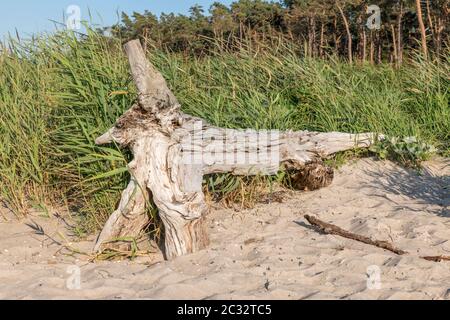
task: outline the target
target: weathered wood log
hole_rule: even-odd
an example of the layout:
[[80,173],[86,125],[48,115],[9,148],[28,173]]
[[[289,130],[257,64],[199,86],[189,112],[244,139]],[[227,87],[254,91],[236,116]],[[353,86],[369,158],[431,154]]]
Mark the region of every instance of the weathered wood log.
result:
[[243,130],[236,130],[213,127],[201,119],[182,113],[178,101],[168,87],[163,77],[147,59],[139,41],[135,40],[125,44],[125,50],[130,61],[131,71],[138,90],[138,102],[117,121],[115,126],[97,140],[96,144],[106,144],[114,142],[123,147],[130,147],[135,157],[129,168],[133,178],[130,184],[124,192],[118,209],[114,212],[95,243],[95,251],[99,251],[113,239],[137,236],[149,219],[145,213],[148,200],[152,198],[157,207],[165,228],[165,254],[167,259],[201,250],[208,245],[208,238],[203,223],[208,210],[202,190],[203,175],[215,173],[231,173],[235,175],[273,175],[284,169],[300,171],[302,183],[316,187],[327,186],[330,182],[329,169],[322,164],[322,159],[338,152],[360,147],[369,147],[379,136],[369,133],[355,135],[343,133],[290,132]]
[[131,41],[124,45],[124,49],[128,57],[133,78],[138,90],[138,98],[139,104],[142,109],[156,118],[160,125],[160,130],[171,132],[174,124],[179,121],[180,113],[180,105],[174,95],[168,87],[164,78],[147,59],[139,41]]

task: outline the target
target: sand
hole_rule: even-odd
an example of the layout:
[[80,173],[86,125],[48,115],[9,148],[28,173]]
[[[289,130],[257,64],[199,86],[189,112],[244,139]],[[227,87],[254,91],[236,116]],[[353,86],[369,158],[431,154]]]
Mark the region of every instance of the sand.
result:
[[[259,204],[253,209],[237,212],[230,209],[214,208],[208,218],[211,245],[208,250],[166,262],[157,254],[131,261],[89,263],[84,256],[62,255],[61,246],[35,233],[26,223],[33,221],[40,225],[59,242],[61,238],[57,233],[66,230],[64,221],[57,218],[43,218],[35,215],[23,221],[1,222],[0,227],[0,299],[278,299],[450,299],[450,262],[430,262],[419,258],[426,255],[450,255],[450,160],[439,159],[426,163],[423,174],[402,168],[392,163],[363,159],[346,165],[338,171],[332,186],[315,192],[297,192],[286,195],[283,203]],[[307,213],[356,233],[392,242],[399,248],[408,251],[409,255],[399,256],[378,248],[335,236],[320,234],[310,227],[303,217]],[[93,242],[73,243],[82,250],[88,250]]]

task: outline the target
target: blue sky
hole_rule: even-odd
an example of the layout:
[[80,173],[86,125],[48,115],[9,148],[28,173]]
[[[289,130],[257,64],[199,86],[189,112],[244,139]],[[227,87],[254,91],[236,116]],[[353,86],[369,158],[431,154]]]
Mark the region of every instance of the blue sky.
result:
[[[14,35],[16,28],[20,35],[26,37],[34,33],[50,31],[54,30],[54,24],[49,20],[55,20],[63,23],[63,14],[70,5],[78,5],[81,9],[82,20],[89,20],[89,14],[88,9],[90,10],[94,23],[104,26],[112,25],[118,21],[117,15],[117,11],[124,11],[131,14],[134,11],[141,12],[148,10],[158,15],[163,12],[187,13],[189,8],[195,4],[203,5],[206,10],[215,0],[73,0],[69,1],[63,0],[2,0],[0,6],[0,41],[9,32]],[[225,4],[230,4],[233,0],[218,0]]]

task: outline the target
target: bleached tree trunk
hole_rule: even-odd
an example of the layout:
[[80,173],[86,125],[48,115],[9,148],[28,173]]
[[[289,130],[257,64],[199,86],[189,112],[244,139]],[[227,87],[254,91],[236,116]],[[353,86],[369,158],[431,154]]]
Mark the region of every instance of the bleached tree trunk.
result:
[[367,61],[367,34],[365,29],[364,27],[362,32],[363,36],[362,53],[362,61],[365,62]]
[[352,49],[353,47],[352,34],[351,34],[349,22],[341,6],[337,3],[337,6],[343,20],[345,28],[347,35],[347,47],[349,63],[351,64],[353,61],[353,53]]
[[324,55],[325,41],[325,25],[324,18],[325,12],[322,12],[320,34],[319,52],[319,55],[322,59]]
[[396,32],[395,28],[393,24],[391,24],[392,41],[393,47],[393,53],[394,61],[397,67],[398,65],[399,67],[398,50],[397,45]]
[[375,48],[374,41],[373,31],[371,29],[370,34],[370,62],[373,66],[375,64],[374,57]]
[[400,67],[403,63],[403,34],[402,30],[403,26],[402,22],[403,16],[403,1],[400,1],[400,11],[398,15],[397,24],[398,32],[397,37],[398,45],[397,43],[398,57],[398,64]]
[[428,57],[428,49],[427,44],[426,29],[424,23],[423,17],[421,4],[421,0],[416,0],[416,4],[417,16],[419,24],[421,36],[421,41],[422,51],[425,59],[429,58]]
[[95,246],[95,251],[100,251],[106,247],[118,244],[111,241],[127,237],[137,237],[149,220],[145,210],[152,199],[156,205],[165,230],[165,255],[167,259],[201,250],[209,244],[204,222],[208,209],[202,189],[203,175],[215,173],[231,173],[235,175],[273,175],[284,169],[298,171],[297,178],[305,188],[315,189],[329,185],[333,177],[331,170],[323,165],[322,159],[335,153],[359,147],[369,147],[378,137],[369,133],[358,135],[334,132],[322,133],[304,131],[294,132],[235,130],[214,127],[197,118],[182,113],[177,99],[169,89],[163,77],[147,59],[138,39],[125,44],[125,50],[129,58],[132,74],[138,90],[138,103],[117,120],[115,126],[97,140],[96,144],[107,144],[113,142],[131,149],[135,159],[128,165],[132,178],[128,187],[123,193],[119,207],[111,216],[97,240]]

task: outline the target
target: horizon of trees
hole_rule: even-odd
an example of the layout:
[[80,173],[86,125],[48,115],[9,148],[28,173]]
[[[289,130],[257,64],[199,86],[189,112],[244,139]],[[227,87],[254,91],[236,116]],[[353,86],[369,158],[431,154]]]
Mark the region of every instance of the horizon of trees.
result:
[[[225,47],[229,48],[245,39],[264,41],[282,36],[299,45],[306,56],[322,58],[331,55],[346,57],[349,62],[356,60],[368,61],[374,64],[386,61],[400,65],[403,60],[405,50],[412,49],[420,50],[425,58],[429,56],[440,57],[449,44],[449,0],[316,0],[284,0],[277,2],[261,0],[238,0],[227,6],[216,1],[206,12],[204,8],[198,5],[191,7],[189,15],[177,14],[163,14],[159,17],[148,11],[141,13],[135,12],[130,16],[123,13],[121,23],[111,28],[112,34],[125,39],[139,38],[143,41],[171,51],[199,55],[206,54],[218,43]],[[377,5],[381,10],[381,21],[379,29],[369,29],[367,23],[373,12],[368,12],[369,5]]]

